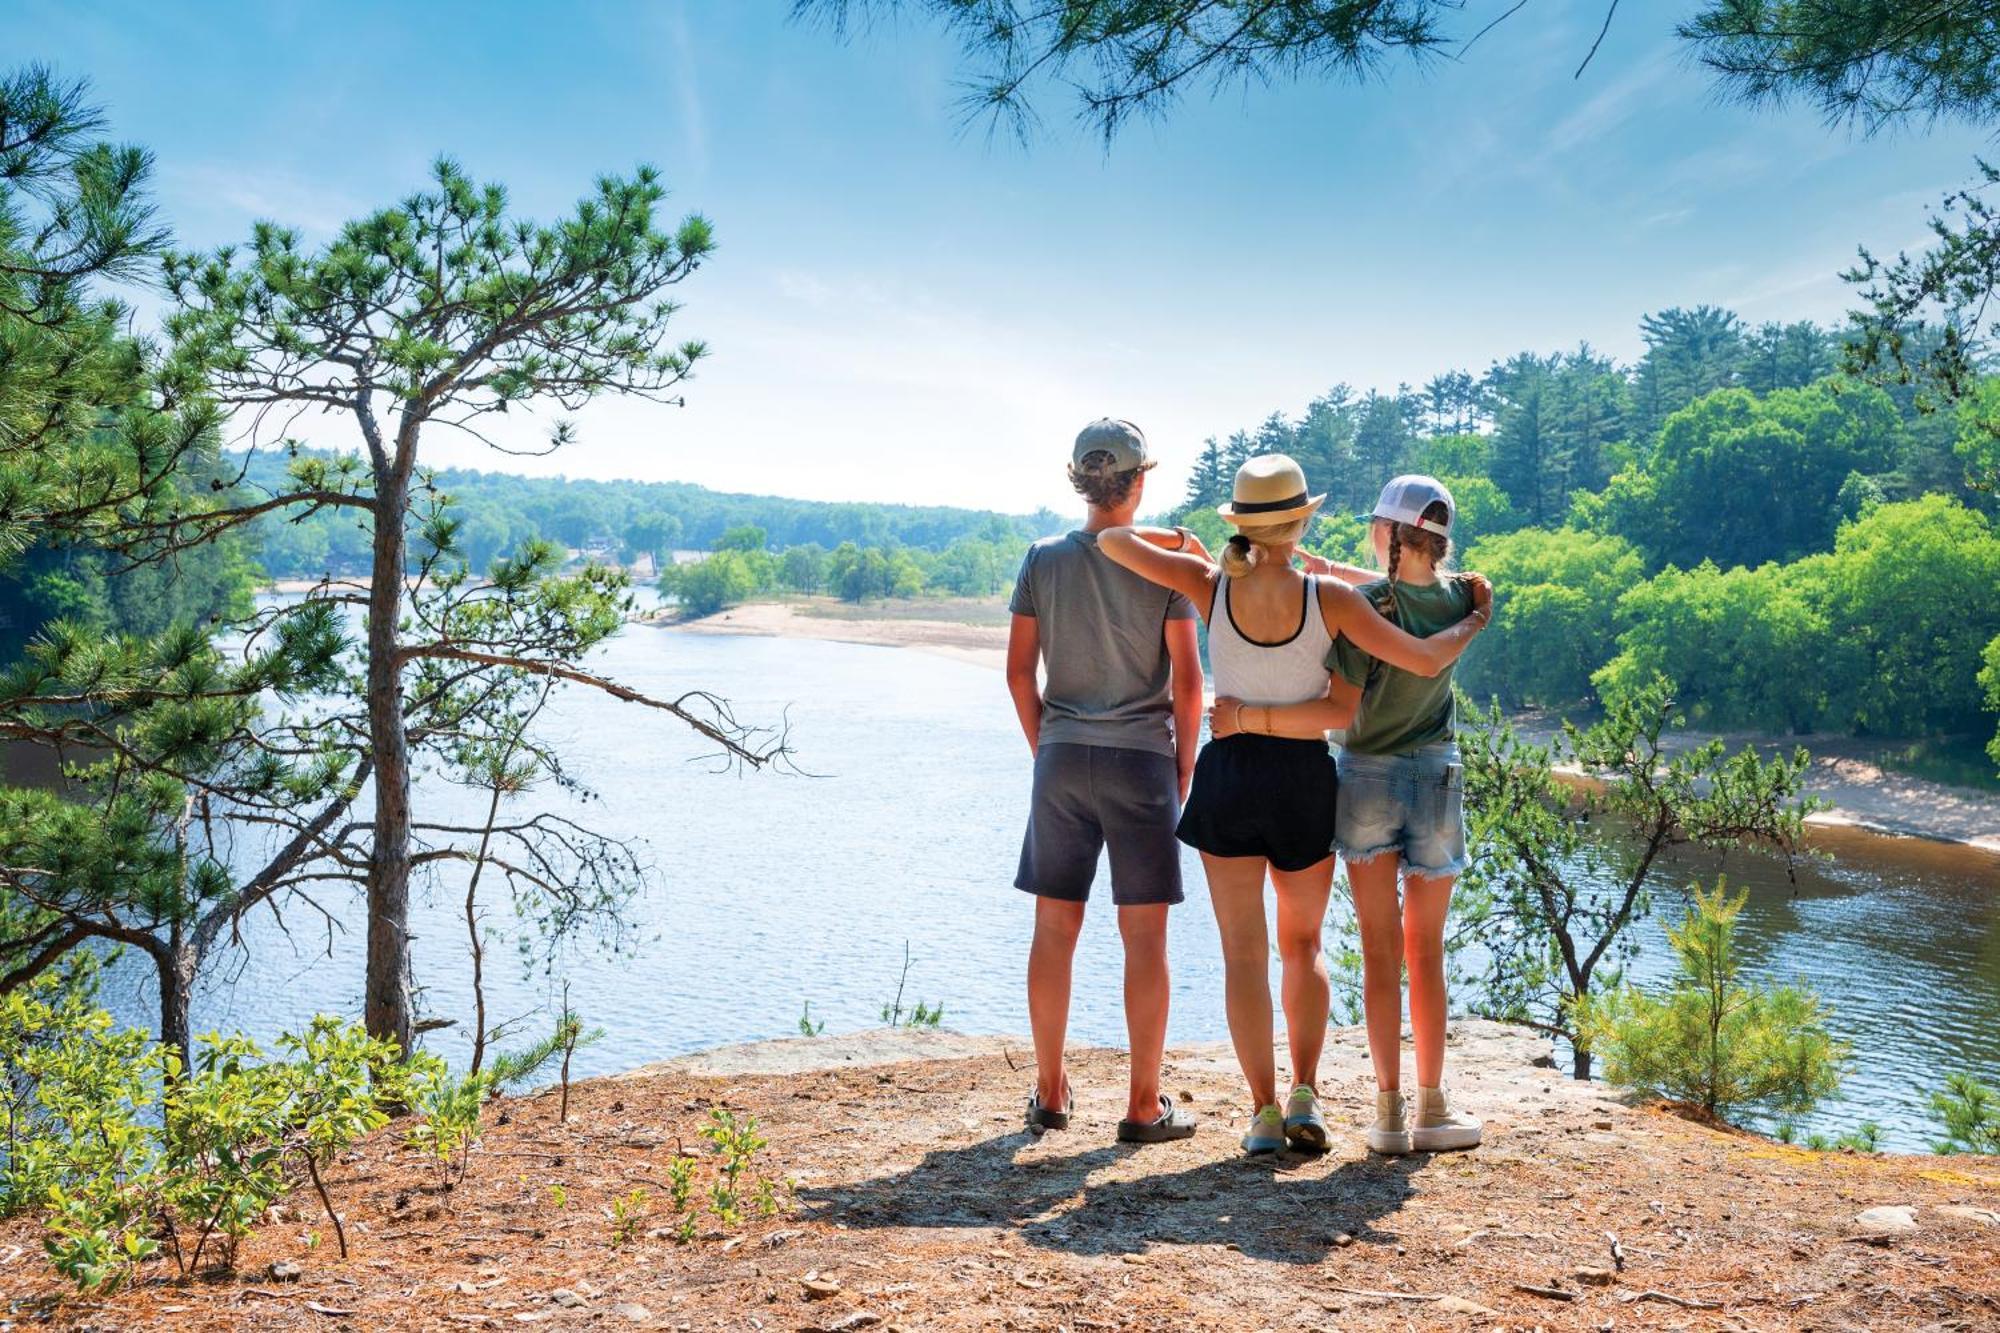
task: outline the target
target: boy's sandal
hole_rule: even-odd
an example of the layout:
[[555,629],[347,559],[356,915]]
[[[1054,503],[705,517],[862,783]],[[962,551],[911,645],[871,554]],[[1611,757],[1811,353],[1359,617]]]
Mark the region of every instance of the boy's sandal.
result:
[[1025,1118],[1026,1128],[1036,1134],[1049,1130],[1068,1130],[1074,1103],[1073,1093],[1061,1110],[1043,1106],[1039,1101],[1038,1090],[1031,1090],[1027,1105]]
[[1116,1137],[1119,1142],[1138,1144],[1160,1143],[1191,1138],[1196,1130],[1196,1117],[1190,1112],[1177,1106],[1165,1095],[1160,1095],[1159,1102],[1162,1113],[1158,1118],[1148,1121],[1120,1120]]

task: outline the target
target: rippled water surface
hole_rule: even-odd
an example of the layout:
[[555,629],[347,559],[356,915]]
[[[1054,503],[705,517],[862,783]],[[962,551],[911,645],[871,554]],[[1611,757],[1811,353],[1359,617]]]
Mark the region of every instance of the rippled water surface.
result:
[[[635,626],[602,650],[597,669],[658,696],[704,687],[727,695],[746,719],[789,719],[799,765],[818,776],[714,773],[696,739],[671,718],[576,689],[559,698],[546,729],[599,798],[580,805],[553,791],[533,797],[617,836],[643,838],[656,874],[630,911],[635,924],[616,953],[587,946],[528,970],[506,941],[489,950],[490,1015],[528,1015],[537,1029],[566,978],[574,1008],[609,1034],[576,1062],[587,1075],[720,1043],[794,1034],[805,1004],[834,1031],[871,1026],[896,990],[906,941],[911,955],[905,999],[944,1004],[947,1026],[974,1032],[1026,1032],[1022,976],[1030,921],[1027,898],[1010,887],[1029,787],[1028,756],[997,672],[916,651],[809,641],[701,636]],[[1925,843],[1836,834],[1838,862],[1802,871],[1795,886],[1778,867],[1738,856],[1724,869],[1752,893],[1743,942],[1760,976],[1811,981],[1826,998],[1859,1060],[1845,1100],[1813,1123],[1828,1130],[1871,1118],[1888,1126],[1895,1145],[1920,1149],[1929,1141],[1924,1102],[1947,1070],[2000,1076],[2000,859]],[[246,944],[217,959],[196,1002],[197,1027],[240,1027],[267,1036],[320,1010],[359,1013],[361,916],[357,901],[322,898],[345,932],[302,910],[288,913],[289,937],[264,913],[245,921]],[[1173,1041],[1223,1039],[1219,954],[1195,857],[1187,856],[1188,903],[1172,915]],[[416,919],[418,977],[429,1014],[469,1015],[469,968],[455,883],[442,883],[426,896]],[[1089,916],[1078,961],[1072,1032],[1077,1041],[1123,1044],[1117,936],[1107,900]],[[109,997],[134,1021],[151,1024],[152,1003],[143,968],[126,967]],[[474,814],[471,800],[452,790],[419,792],[432,811]],[[450,1028],[427,1039],[450,1056],[465,1052],[464,1035]],[[1661,960],[1658,926],[1647,926],[1647,975]]]

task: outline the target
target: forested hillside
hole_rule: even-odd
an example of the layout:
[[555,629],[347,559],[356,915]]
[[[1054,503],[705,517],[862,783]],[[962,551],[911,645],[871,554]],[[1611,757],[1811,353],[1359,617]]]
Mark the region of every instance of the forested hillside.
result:
[[[813,544],[831,548],[846,540],[869,546],[941,551],[962,537],[1030,538],[1058,528],[1064,520],[1050,513],[1019,517],[967,509],[817,501],[719,492],[688,483],[526,477],[498,472],[446,469],[435,474],[436,488],[453,498],[463,553],[478,569],[527,538],[537,536],[624,561],[686,549],[709,550],[732,528],[760,528],[773,549]],[[362,527],[329,509],[304,518],[273,513],[257,525],[264,567],[274,578],[307,577],[365,569],[369,552]],[[279,489],[287,459],[262,453],[249,461],[243,483],[253,491]]]
[[1513,705],[1569,706],[1619,684],[1668,675],[1697,719],[1719,727],[1913,737],[1991,736],[2000,694],[2000,539],[1995,532],[1997,462],[1990,419],[2000,407],[2000,384],[1989,385],[1957,411],[1924,412],[1912,390],[1889,392],[1843,377],[1838,335],[1809,323],[1747,325],[1731,312],[1705,306],[1645,317],[1640,361],[1624,367],[1586,347],[1551,355],[1520,353],[1478,375],[1455,370],[1387,394],[1338,386],[1294,416],[1275,411],[1259,427],[1206,443],[1180,512],[1211,540],[1224,534],[1211,512],[1244,456],[1290,452],[1330,497],[1313,541],[1340,558],[1361,559],[1365,511],[1388,476],[1425,470],[1447,480],[1460,504],[1460,561],[1492,575],[1501,592],[1498,617],[1459,673],[1468,689]]

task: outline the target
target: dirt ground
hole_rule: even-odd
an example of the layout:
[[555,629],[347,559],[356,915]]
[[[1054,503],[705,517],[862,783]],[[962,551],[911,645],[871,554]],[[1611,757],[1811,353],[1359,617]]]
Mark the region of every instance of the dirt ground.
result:
[[[1365,1068],[1358,1033],[1337,1031],[1323,1084],[1337,1128],[1331,1153],[1248,1161],[1234,1150],[1243,1116],[1232,1057],[1220,1046],[1172,1052],[1168,1086],[1204,1119],[1185,1144],[1129,1149],[1113,1142],[1124,1062],[1116,1051],[1085,1051],[1074,1063],[1079,1112],[1072,1130],[1033,1139],[1018,1129],[1026,1055],[1016,1042],[901,1033],[763,1043],[576,1086],[565,1126],[553,1092],[494,1104],[468,1180],[441,1195],[388,1130],[335,1172],[329,1183],[348,1220],[353,1255],[337,1257],[307,1191],[245,1245],[237,1273],[184,1284],[154,1265],[128,1290],[103,1301],[65,1297],[24,1220],[0,1228],[1,1327],[236,1329],[498,1329],[518,1324],[695,1330],[858,1329],[2000,1329],[2000,1161],[1810,1153],[1621,1103],[1530,1062],[1539,1044],[1524,1034],[1471,1022],[1453,1034],[1460,1100],[1487,1117],[1488,1143],[1473,1153],[1383,1159],[1364,1152],[1359,1123]],[[781,1213],[724,1226],[704,1217],[692,1242],[674,1240],[666,1172],[680,1150],[707,1152],[694,1133],[714,1105],[754,1114],[770,1142],[753,1169],[791,1178],[796,1190]],[[647,1190],[622,1236],[612,1204]],[[1857,1220],[1882,1206],[1913,1209],[1906,1219]]]

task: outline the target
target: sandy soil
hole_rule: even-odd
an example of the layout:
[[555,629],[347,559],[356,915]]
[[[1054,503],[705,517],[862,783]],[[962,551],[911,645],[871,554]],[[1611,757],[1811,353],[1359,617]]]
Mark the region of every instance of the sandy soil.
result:
[[[1825,828],[1847,828],[1966,844],[1994,854],[1996,874],[2000,874],[2000,795],[1938,783],[1888,770],[1863,757],[1867,743],[1815,737],[1808,745],[1816,753],[1808,790],[1832,805],[1811,822]],[[798,637],[913,648],[999,670],[1004,668],[1006,630],[1003,625],[977,625],[913,619],[832,619],[813,616],[790,604],[749,604],[707,619],[674,626],[682,632]],[[1789,747],[1789,743],[1748,736],[1727,737],[1733,745],[1756,742],[1768,750]],[[1692,745],[1709,739],[1709,733],[1681,732],[1673,738],[1676,745]],[[1533,720],[1523,723],[1528,732],[1537,731]]]
[[[900,1033],[780,1042],[716,1053],[576,1086],[565,1126],[553,1091],[495,1104],[466,1182],[441,1194],[387,1131],[338,1167],[328,1182],[348,1219],[352,1256],[305,1244],[307,1228],[326,1229],[308,1190],[246,1244],[237,1273],[182,1283],[155,1269],[107,1300],[62,1299],[26,1220],[0,1226],[0,1285],[8,1327],[230,1329],[443,1329],[517,1326],[685,1329],[1688,1329],[2000,1328],[2000,1161],[1811,1153],[1622,1104],[1530,1062],[1541,1041],[1476,1022],[1455,1031],[1453,1060],[1461,1099],[1487,1117],[1488,1144],[1472,1153],[1385,1159],[1365,1154],[1356,1124],[1365,1084],[1359,1034],[1338,1030],[1324,1083],[1337,1128],[1331,1153],[1247,1161],[1234,1150],[1243,1123],[1233,1059],[1221,1045],[1170,1052],[1168,1087],[1204,1118],[1191,1142],[1138,1149],[1114,1144],[1123,1062],[1116,1051],[1084,1051],[1075,1062],[1079,1114],[1071,1131],[1033,1139],[1018,1129],[1026,1053],[1019,1043]],[[754,1115],[769,1141],[754,1170],[790,1178],[795,1188],[781,1213],[727,1225],[703,1216],[690,1243],[676,1241],[665,1172],[683,1151],[714,1172],[694,1133],[713,1105]],[[1876,1206],[1913,1208],[1910,1227],[1856,1219]],[[613,1205],[637,1189],[646,1214],[621,1232]]]
[[1004,624],[970,624],[944,621],[883,617],[878,619],[815,616],[793,603],[748,603],[707,618],[673,625],[679,632],[809,638],[878,646],[905,647],[961,660],[998,671],[1004,669],[1008,630]]

